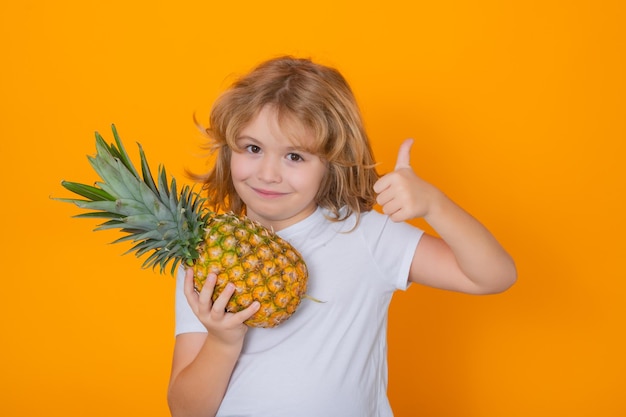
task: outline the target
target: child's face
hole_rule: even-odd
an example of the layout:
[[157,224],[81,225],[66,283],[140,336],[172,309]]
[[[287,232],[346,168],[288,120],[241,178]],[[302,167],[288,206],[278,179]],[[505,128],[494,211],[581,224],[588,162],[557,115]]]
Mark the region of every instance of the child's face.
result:
[[[247,216],[277,231],[298,222],[313,213],[317,206],[314,200],[327,169],[326,164],[316,155],[306,152],[285,134],[278,122],[275,110],[270,107],[265,107],[259,113],[242,131],[236,141],[237,148],[232,152],[231,163],[231,173],[234,186],[238,194],[247,206]],[[303,129],[299,129],[298,141],[305,144],[313,139],[311,134]]]

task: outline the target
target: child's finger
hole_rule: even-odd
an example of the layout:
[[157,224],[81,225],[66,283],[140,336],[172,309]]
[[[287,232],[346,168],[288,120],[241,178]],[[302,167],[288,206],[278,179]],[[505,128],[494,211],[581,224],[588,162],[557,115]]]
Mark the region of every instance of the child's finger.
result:
[[215,274],[209,273],[204,283],[202,288],[199,293],[199,302],[205,305],[210,309],[212,302],[212,298],[217,278]]
[[413,142],[413,139],[406,139],[401,145],[399,149],[396,163],[395,170],[406,168],[410,168],[410,153]]
[[197,298],[197,294],[194,287],[193,276],[193,270],[190,268],[185,269],[184,286],[183,288],[185,296],[190,303]]
[[260,308],[260,304],[258,301],[254,301],[253,303],[243,310],[242,310],[234,315],[237,317],[237,320],[243,322],[247,320],[253,316]]
[[213,304],[213,307],[212,311],[216,311],[223,314],[230,299],[235,291],[235,285],[229,282],[224,288],[218,297]]

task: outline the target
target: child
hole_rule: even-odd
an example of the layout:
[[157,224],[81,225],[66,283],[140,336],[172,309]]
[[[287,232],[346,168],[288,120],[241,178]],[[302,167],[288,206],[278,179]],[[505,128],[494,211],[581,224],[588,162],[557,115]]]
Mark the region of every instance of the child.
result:
[[[257,302],[239,313],[225,313],[225,306],[235,289],[229,285],[213,304],[211,300],[215,276],[210,276],[200,293],[194,292],[191,269],[180,273],[177,281],[176,338],[168,398],[172,416],[339,417],[393,416],[387,396],[386,326],[388,308],[393,292],[414,283],[472,294],[498,293],[507,289],[516,281],[516,269],[512,259],[484,227],[432,185],[419,178],[410,167],[410,139],[400,146],[395,170],[381,177],[376,173],[375,162],[355,99],[345,79],[335,70],[304,59],[285,57],[266,62],[238,81],[218,99],[212,110],[208,132],[218,159],[204,182],[212,207],[244,214],[274,230],[301,252],[310,272],[307,293],[325,303],[304,300],[295,315],[274,329],[250,328],[242,324],[260,308]],[[430,236],[404,221],[423,217],[441,237]],[[377,202],[384,214],[372,210]]]

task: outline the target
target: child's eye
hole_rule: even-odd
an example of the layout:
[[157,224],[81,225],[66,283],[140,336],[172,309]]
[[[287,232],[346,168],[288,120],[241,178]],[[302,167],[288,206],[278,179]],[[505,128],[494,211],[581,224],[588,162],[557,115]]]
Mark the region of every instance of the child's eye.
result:
[[255,153],[255,154],[260,152],[261,150],[262,149],[258,146],[256,145],[248,145],[247,147],[246,145],[246,150],[251,153]]
[[287,155],[287,159],[290,161],[296,162],[303,161],[303,159],[301,155],[295,153],[291,153]]

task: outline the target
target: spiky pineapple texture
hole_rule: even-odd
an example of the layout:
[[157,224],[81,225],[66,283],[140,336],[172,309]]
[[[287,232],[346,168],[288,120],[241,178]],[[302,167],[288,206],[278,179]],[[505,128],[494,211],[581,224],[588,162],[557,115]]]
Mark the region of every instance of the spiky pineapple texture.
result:
[[256,300],[260,302],[260,310],[245,323],[254,327],[274,327],[291,316],[296,310],[302,297],[305,296],[307,271],[306,265],[297,251],[287,242],[258,223],[244,217],[238,217],[231,214],[220,214],[210,218],[205,229],[205,237],[199,248],[199,257],[193,265],[196,288],[201,288],[209,273],[217,274],[216,292],[220,293],[229,282],[235,285],[236,291],[227,305],[226,310],[232,312],[240,311]]
[[305,262],[295,248],[270,230],[244,216],[237,216],[231,213],[217,214],[205,207],[205,199],[186,184],[178,193],[175,179],[168,180],[165,168],[159,165],[157,181],[154,180],[142,146],[138,143],[141,165],[141,177],[132,163],[114,126],[112,127],[115,144],[107,144],[100,134],[96,132],[96,155],[88,157],[89,162],[102,179],[93,186],[62,180],[62,186],[83,198],[56,198],[61,201],[75,203],[78,207],[91,211],[74,217],[106,219],[95,230],[119,229],[126,234],[113,243],[131,241],[135,245],[125,253],[135,253],[137,257],[148,255],[143,264],[143,268],[158,267],[162,273],[170,263],[172,275],[181,263],[194,269],[196,290],[201,290],[209,273],[215,273],[218,277],[213,297],[214,301],[229,281],[235,285],[236,291],[227,306],[227,311],[238,312],[256,300],[261,303],[261,309],[245,323],[254,327],[274,327],[292,315],[305,295],[308,274]]

